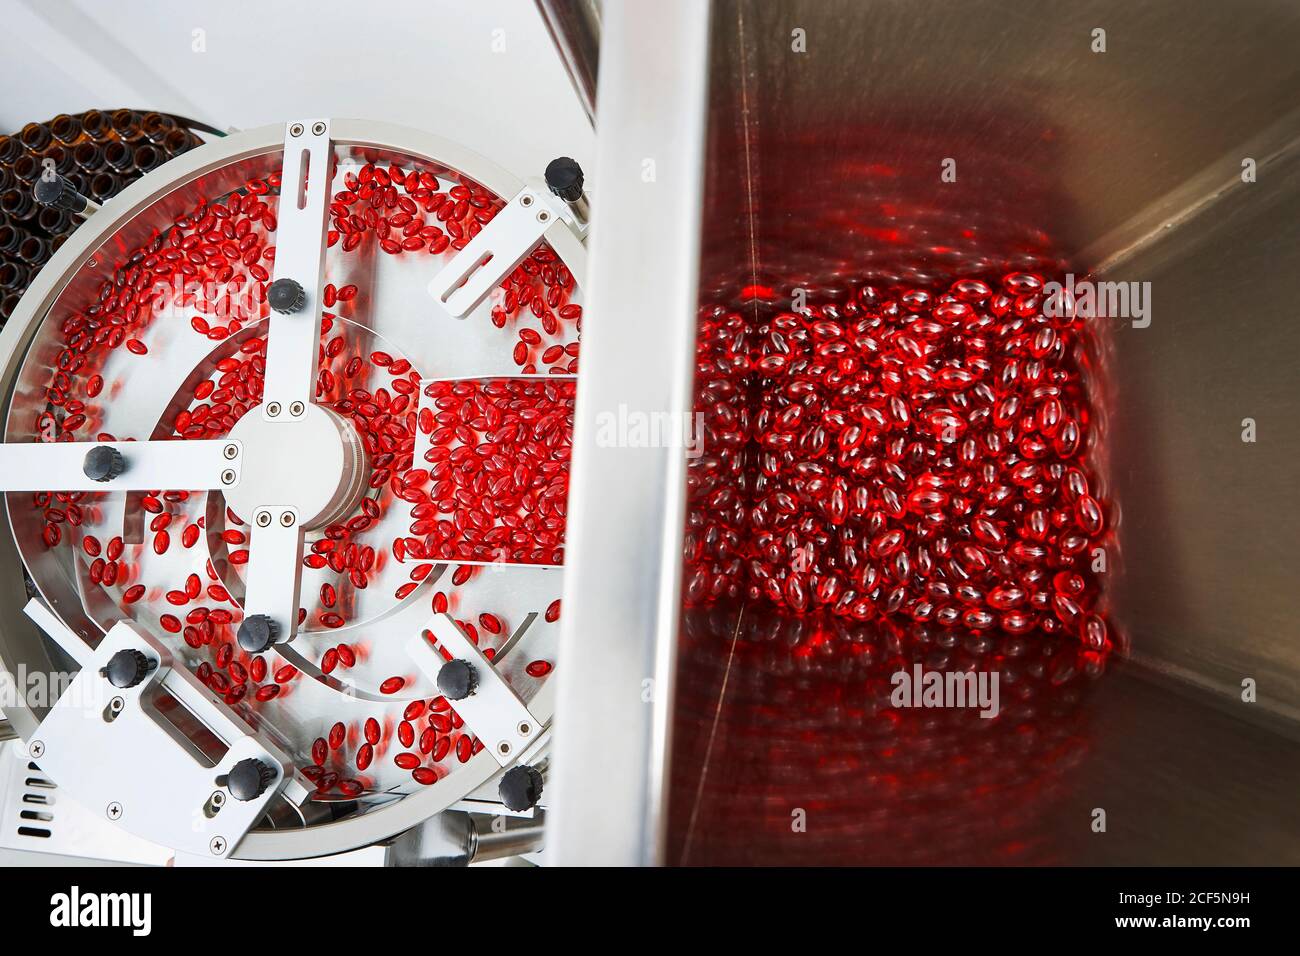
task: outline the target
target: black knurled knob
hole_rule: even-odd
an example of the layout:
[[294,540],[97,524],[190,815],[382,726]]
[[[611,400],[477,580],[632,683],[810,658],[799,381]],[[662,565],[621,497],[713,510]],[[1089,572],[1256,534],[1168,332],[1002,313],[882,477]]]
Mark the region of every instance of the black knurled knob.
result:
[[55,174],[51,177],[42,176],[33,187],[33,196],[38,203],[74,213],[83,213],[87,207],[89,200],[78,192],[74,184],[63,175]]
[[569,202],[575,201],[582,197],[584,178],[581,168],[576,161],[568,157],[559,157],[548,164],[545,171],[545,180],[549,188],[556,196]]
[[275,779],[275,771],[260,760],[253,758],[245,758],[234,765],[227,778],[227,788],[233,798],[245,802],[253,800],[262,795]]
[[503,804],[512,811],[521,812],[530,809],[536,805],[543,792],[543,776],[535,767],[528,765],[518,765],[506,771],[499,783],[498,792]]
[[110,659],[108,663],[100,672],[115,688],[124,689],[133,687],[142,682],[155,667],[155,663],[138,650],[132,649],[118,650]]
[[463,659],[455,659],[443,665],[437,676],[437,685],[443,696],[450,700],[461,700],[470,696],[475,692],[478,682],[478,675],[473,665]]
[[255,654],[263,652],[275,642],[279,634],[279,628],[276,622],[267,615],[255,614],[244,619],[239,626],[237,632],[237,639],[240,646],[248,653]]
[[125,469],[125,461],[121,453],[111,446],[101,445],[93,448],[87,452],[83,460],[83,473],[92,480],[99,482],[106,482],[122,474]]
[[267,300],[272,309],[281,314],[290,314],[301,310],[305,303],[305,291],[302,285],[294,279],[288,278],[281,278],[274,281],[269,288],[267,295]]

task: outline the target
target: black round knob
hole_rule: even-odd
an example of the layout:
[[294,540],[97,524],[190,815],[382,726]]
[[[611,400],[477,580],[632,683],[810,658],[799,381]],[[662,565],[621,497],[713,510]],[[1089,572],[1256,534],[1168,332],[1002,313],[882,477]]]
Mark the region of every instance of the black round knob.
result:
[[143,681],[156,664],[137,649],[124,649],[117,652],[110,658],[108,664],[99,672],[115,687],[123,689],[134,687]]
[[534,767],[527,765],[518,765],[506,771],[499,783],[498,792],[503,804],[512,811],[520,812],[528,810],[535,806],[541,797],[543,789],[543,779],[541,773]]
[[83,473],[92,480],[99,482],[105,482],[117,477],[125,470],[125,461],[121,453],[111,446],[101,445],[93,448],[85,454],[83,461]]
[[253,800],[262,795],[275,779],[275,771],[260,760],[253,758],[245,758],[234,765],[227,778],[227,788],[233,798],[245,802]]
[[244,619],[239,626],[237,632],[237,639],[240,646],[248,653],[255,654],[263,652],[275,642],[279,633],[279,628],[276,622],[267,615],[255,614]]
[[478,683],[478,676],[474,667],[465,660],[455,659],[443,665],[437,676],[437,685],[443,696],[450,700],[462,700],[474,693]]
[[559,157],[548,164],[545,171],[545,181],[552,192],[560,198],[570,202],[578,200],[582,195],[584,180],[582,170],[576,161],[568,157]]
[[56,174],[49,178],[43,175],[33,187],[33,195],[36,201],[43,205],[75,213],[83,213],[87,207],[89,201],[78,192],[74,184],[68,179],[60,175]]
[[271,308],[282,314],[288,314],[296,312],[302,309],[306,300],[305,291],[302,285],[294,279],[288,278],[282,278],[274,280],[267,293],[267,300]]

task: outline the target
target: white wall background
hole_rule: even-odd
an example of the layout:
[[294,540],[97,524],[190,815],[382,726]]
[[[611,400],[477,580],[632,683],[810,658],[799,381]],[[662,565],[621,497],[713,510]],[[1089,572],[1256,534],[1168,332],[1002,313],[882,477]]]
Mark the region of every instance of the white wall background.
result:
[[[315,115],[383,120],[426,129],[476,150],[519,176],[538,175],[555,155],[571,155],[590,171],[595,138],[531,0],[379,0],[372,2],[329,0],[0,0],[0,131],[11,132],[26,122],[88,109],[129,106],[179,113],[221,128],[245,128]],[[195,31],[202,31],[203,53],[196,50]]]

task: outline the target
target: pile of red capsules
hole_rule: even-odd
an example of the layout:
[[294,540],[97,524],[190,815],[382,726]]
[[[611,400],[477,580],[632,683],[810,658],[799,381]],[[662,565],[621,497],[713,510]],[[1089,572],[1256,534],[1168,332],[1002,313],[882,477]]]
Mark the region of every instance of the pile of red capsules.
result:
[[425,389],[434,407],[421,409],[418,427],[429,436],[431,447],[425,455],[433,484],[426,501],[414,505],[411,533],[426,536],[426,553],[441,560],[478,561],[507,560],[518,563],[562,565],[575,390],[573,380],[493,379],[434,382]]
[[1098,606],[1107,547],[1107,514],[1088,458],[1094,426],[1088,390],[1091,332],[1080,318],[1044,316],[1044,277],[1019,271],[995,283],[963,278],[943,293],[864,287],[844,300],[809,306],[799,314],[777,310],[752,288],[742,313],[719,306],[700,316],[695,409],[703,415],[704,451],[689,470],[686,602],[696,606],[726,598],[760,602],[797,615],[816,612],[859,621],[893,618],[1020,635],[1036,632],[1077,637],[1084,652],[1103,660],[1112,643]]

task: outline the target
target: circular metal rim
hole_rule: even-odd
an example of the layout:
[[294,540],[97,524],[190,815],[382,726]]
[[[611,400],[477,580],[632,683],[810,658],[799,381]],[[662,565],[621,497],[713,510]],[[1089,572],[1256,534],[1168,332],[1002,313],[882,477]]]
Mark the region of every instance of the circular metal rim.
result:
[[[0,334],[0,396],[7,401],[39,319],[44,317],[66,284],[65,278],[84,266],[106,237],[168,192],[228,164],[283,149],[284,125],[275,124],[233,134],[189,151],[132,184],[77,228],[40,272]],[[350,818],[301,829],[277,831],[249,831],[231,856],[251,860],[297,859],[338,854],[386,840],[426,820],[455,802],[443,798],[443,784],[455,778],[462,795],[473,791],[501,770],[486,748],[450,777],[410,794],[392,804]],[[461,172],[507,200],[523,188],[523,181],[483,156],[435,134],[393,124],[343,118],[332,122],[331,139],[339,145],[403,152]],[[558,218],[544,238],[577,279],[586,276],[586,248]],[[553,681],[546,681],[529,706],[546,729],[553,718],[554,698]],[[20,566],[11,527],[0,543],[0,573],[18,572]],[[14,607],[0,606],[0,624],[24,617],[21,605]]]

